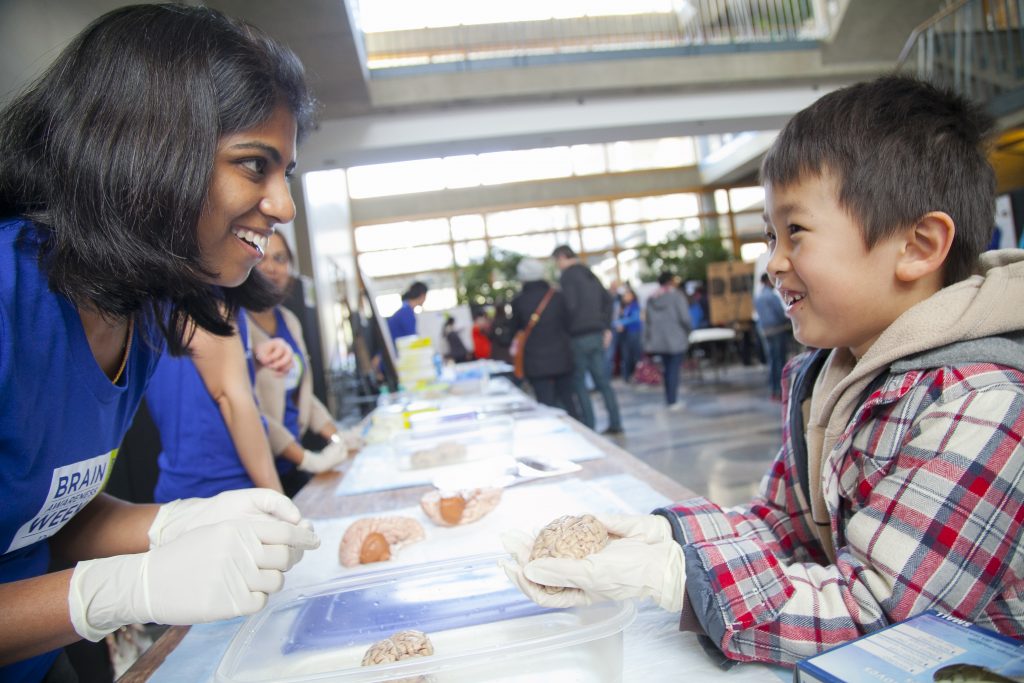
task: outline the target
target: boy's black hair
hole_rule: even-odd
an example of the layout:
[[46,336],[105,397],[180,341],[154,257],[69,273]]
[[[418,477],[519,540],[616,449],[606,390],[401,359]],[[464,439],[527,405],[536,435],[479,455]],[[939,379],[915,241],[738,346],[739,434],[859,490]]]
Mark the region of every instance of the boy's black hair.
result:
[[988,139],[994,128],[994,119],[979,106],[954,93],[910,76],[890,75],[830,92],[794,116],[786,125],[761,164],[761,184],[783,187],[807,177],[828,173],[836,179],[839,202],[859,224],[868,248],[914,223],[930,211],[943,211],[952,217],[957,230],[944,266],[944,284],[949,285],[973,274],[978,256],[989,243],[994,224],[995,174],[986,157]]
[[669,271],[662,271],[659,275],[657,279],[658,284],[663,286],[671,282],[675,279],[675,274]]
[[553,258],[577,258],[577,255],[571,247],[567,245],[560,245],[553,250],[552,255]]
[[414,281],[402,295],[402,301],[408,301],[413,299],[417,299],[424,295],[428,292],[428,288],[426,284],[420,281]]
[[264,309],[272,288],[255,271],[241,287],[220,289],[207,283],[214,276],[201,260],[197,229],[211,179],[218,139],[266,121],[280,102],[295,115],[300,138],[314,125],[315,103],[306,86],[303,67],[294,54],[259,30],[208,8],[169,4],[126,6],[104,14],[80,33],[35,83],[0,113],[0,216],[25,216],[35,222],[44,240],[39,259],[52,289],[80,306],[116,320],[137,316],[151,318],[161,331],[172,354],[183,354],[195,324],[215,334],[230,335],[230,319],[239,306]]

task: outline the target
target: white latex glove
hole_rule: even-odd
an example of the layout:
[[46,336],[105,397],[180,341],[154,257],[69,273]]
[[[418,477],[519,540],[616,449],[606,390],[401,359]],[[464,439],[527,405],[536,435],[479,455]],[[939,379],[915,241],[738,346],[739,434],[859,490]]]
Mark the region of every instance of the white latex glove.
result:
[[294,363],[294,356],[291,346],[281,338],[273,338],[256,345],[253,351],[253,355],[257,363],[272,370],[282,376],[289,371]]
[[68,601],[71,620],[76,633],[95,642],[126,623],[153,623],[175,625],[202,623],[255,613],[265,605],[269,595],[283,587],[283,571],[290,569],[303,550],[319,547],[319,540],[312,530],[286,522],[271,520],[233,520],[194,529],[174,540],[144,553],[79,562],[72,575]]
[[151,548],[163,545],[196,528],[232,519],[265,520],[275,519],[298,525],[303,516],[292,501],[282,494],[269,489],[254,488],[223,492],[211,498],[192,498],[173,501],[161,506],[148,532]]
[[[509,577],[531,600],[545,607],[568,607],[606,600],[620,600],[649,597],[662,608],[671,612],[681,611],[685,592],[685,562],[681,547],[672,537],[668,521],[657,515],[597,517],[615,536],[604,549],[580,560],[561,558],[545,558],[529,561],[533,540],[529,535],[519,532],[506,533],[502,538],[505,547],[516,559],[516,563],[506,560],[501,563]],[[564,587],[568,589],[554,594],[545,593],[538,584]]]
[[343,431],[337,432],[331,435],[330,439],[331,443],[339,443],[345,446],[351,455],[353,455],[363,448],[366,444],[366,442],[355,429],[349,429]]
[[308,450],[304,450],[302,462],[298,465],[298,469],[302,471],[315,474],[328,471],[334,468],[348,457],[348,451],[344,444],[331,442],[319,452]]

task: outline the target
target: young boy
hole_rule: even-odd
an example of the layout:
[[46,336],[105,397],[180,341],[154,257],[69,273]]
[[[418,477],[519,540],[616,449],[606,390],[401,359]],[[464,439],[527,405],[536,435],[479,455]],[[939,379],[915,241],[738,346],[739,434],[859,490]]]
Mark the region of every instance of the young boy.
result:
[[[522,535],[510,534],[505,543],[520,561],[505,566],[526,594],[540,603],[559,606],[648,595],[667,610],[682,611],[682,627],[704,631],[730,659],[790,663],[932,607],[1015,637],[1024,637],[1024,446],[1024,251],[1010,250],[980,254],[992,232],[995,182],[983,148],[993,122],[980,109],[956,96],[910,78],[890,76],[830,93],[789,121],[762,164],[770,276],[782,295],[798,341],[819,350],[790,361],[783,380],[787,411],[782,448],[762,484],[761,498],[727,511],[704,499],[689,500],[644,516],[603,519],[620,538],[584,560],[545,559],[527,563],[529,548]],[[532,582],[574,588],[549,597]]]

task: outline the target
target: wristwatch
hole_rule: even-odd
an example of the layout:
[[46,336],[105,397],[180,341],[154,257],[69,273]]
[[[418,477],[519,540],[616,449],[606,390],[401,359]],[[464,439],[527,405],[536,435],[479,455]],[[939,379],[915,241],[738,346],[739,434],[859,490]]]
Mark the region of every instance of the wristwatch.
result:
[[337,432],[330,434],[329,441],[334,444],[340,444],[344,442],[341,435]]

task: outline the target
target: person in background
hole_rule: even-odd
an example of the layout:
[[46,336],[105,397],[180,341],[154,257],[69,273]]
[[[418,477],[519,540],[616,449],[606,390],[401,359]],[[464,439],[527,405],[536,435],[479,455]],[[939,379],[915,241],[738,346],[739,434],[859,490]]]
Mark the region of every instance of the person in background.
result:
[[447,345],[447,352],[444,356],[456,363],[466,362],[472,359],[472,355],[465,346],[455,324],[455,320],[450,316],[446,317],[442,330],[442,335]]
[[781,400],[781,386],[782,370],[788,354],[788,341],[791,335],[791,326],[781,299],[775,291],[770,276],[766,273],[762,273],[760,280],[763,287],[754,300],[754,307],[758,317],[757,326],[765,341],[769,371],[768,376],[768,384],[772,400]]
[[423,305],[427,296],[428,288],[426,284],[415,280],[402,295],[402,305],[392,316],[387,319],[387,325],[393,341],[403,337],[417,334],[417,326],[415,309]]
[[473,352],[473,358],[477,360],[489,359],[491,355],[490,320],[485,310],[482,308],[475,312],[472,330]]
[[502,299],[496,299],[494,307],[494,314],[490,325],[491,358],[508,363],[512,362],[510,351],[511,342],[515,332],[509,315],[511,308],[510,304]]
[[[769,256],[767,271],[784,302],[797,340],[815,350],[791,360],[784,373],[785,417],[782,446],[751,504],[724,509],[699,497],[642,515],[605,520],[619,538],[583,560],[545,559],[528,563],[532,537],[511,536],[507,545],[526,567],[506,562],[506,570],[533,599],[550,607],[646,596],[680,617],[681,629],[701,631],[730,659],[793,665],[802,659],[932,609],[1018,639],[1024,638],[1024,496],[1024,343],[1024,252],[1012,249],[984,253],[994,222],[995,175],[986,155],[995,122],[981,106],[923,81],[894,75],[832,91],[790,119],[762,161]],[[578,589],[550,596],[529,581]]]
[[586,376],[588,372],[602,396],[608,413],[609,425],[602,433],[610,435],[622,434],[623,430],[618,403],[610,379],[607,362],[604,351],[611,339],[611,325],[612,297],[590,269],[580,263],[574,251],[568,245],[562,245],[553,250],[552,257],[561,272],[560,285],[567,305],[574,367],[573,383],[583,422],[592,429],[596,426],[592,402],[586,384]]
[[517,266],[517,277],[522,284],[522,290],[512,300],[512,322],[516,332],[526,329],[542,301],[550,290],[551,296],[529,334],[524,349],[524,374],[539,402],[564,409],[573,417],[579,421],[579,412],[575,404],[575,394],[573,386],[573,360],[569,330],[569,317],[564,296],[546,281],[544,267],[537,259],[523,258]]
[[[275,224],[290,222],[295,214],[287,178],[294,166],[296,143],[311,128],[314,108],[298,58],[259,30],[201,6],[145,4],[114,9],[86,27],[27,90],[15,96],[0,114],[0,387],[0,680],[36,683],[68,672],[59,648],[82,638],[97,642],[126,623],[194,624],[254,613],[283,585],[283,573],[320,542],[289,499],[273,491],[256,489],[156,505],[130,505],[101,490],[162,351],[181,356],[198,330],[232,341],[232,318],[240,305],[263,305],[269,294],[262,278],[248,279]],[[47,572],[51,558],[69,569]]]
[[233,320],[235,334],[224,338],[197,328],[188,345],[190,356],[162,356],[146,391],[147,408],[160,435],[162,449],[158,457],[159,472],[152,499],[159,503],[196,496],[209,497],[225,491],[256,487],[284,492],[267,438],[265,425],[254,396],[254,383],[257,366],[269,366],[266,371],[284,375],[292,366],[291,351],[282,339],[267,340],[259,346],[253,346],[246,317],[240,314]]
[[680,372],[683,357],[689,347],[689,334],[692,329],[689,314],[688,304],[683,293],[676,284],[676,276],[669,272],[662,272],[658,279],[659,287],[647,300],[643,333],[643,348],[646,353],[659,356],[663,366],[663,376],[666,404],[671,411],[682,405],[677,402]]
[[690,297],[689,310],[691,321],[692,329],[703,329],[710,325],[710,319],[708,307],[708,302],[705,289],[702,285],[697,285],[693,291],[693,295]]
[[[315,474],[332,470],[362,445],[359,438],[353,433],[340,433],[329,411],[313,393],[309,359],[300,322],[296,315],[279,303],[261,311],[245,310],[253,343],[257,347],[276,338],[287,344],[288,352],[293,361],[290,370],[283,374],[266,367],[259,368],[255,374],[255,393],[266,427],[271,451],[275,456],[277,470],[285,494],[292,497]],[[276,233],[270,237],[264,259],[255,267],[266,278],[283,302],[294,283],[293,272],[294,259],[291,249],[283,235]],[[302,439],[309,433],[324,441],[320,451],[303,448]]]
[[605,348],[605,354],[607,365],[609,378],[615,377],[616,361],[616,356],[621,355],[619,347],[619,332],[614,324],[614,321],[621,317],[621,287],[619,281],[613,279],[607,288],[612,300],[611,318],[613,323],[610,330],[611,334],[609,342]]
[[643,352],[642,345],[642,324],[640,306],[635,293],[627,282],[621,289],[620,302],[620,315],[613,323],[613,331],[616,336],[621,360],[621,375],[624,381],[629,382]]

